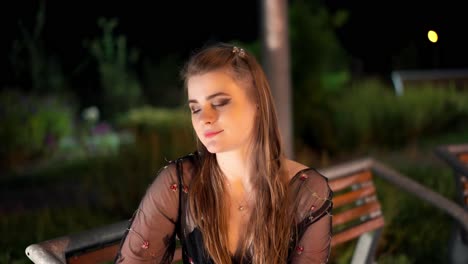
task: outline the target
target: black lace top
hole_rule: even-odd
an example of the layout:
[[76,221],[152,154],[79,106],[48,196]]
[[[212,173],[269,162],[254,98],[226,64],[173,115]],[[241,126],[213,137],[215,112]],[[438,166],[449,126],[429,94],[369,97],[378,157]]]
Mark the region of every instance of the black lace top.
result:
[[[171,162],[158,172],[157,176],[146,192],[131,220],[127,231],[122,240],[120,249],[116,257],[116,263],[171,263],[177,242],[182,245],[182,251],[183,263],[214,263],[203,248],[203,235],[197,228],[188,211],[188,195],[190,191],[190,183],[195,169],[196,155],[191,154]],[[293,196],[295,215],[291,215],[295,220],[298,233],[298,237],[291,240],[290,251],[287,263],[327,263],[330,253],[331,229],[332,192],[329,187],[327,179],[313,168],[308,168],[300,171],[294,175],[290,182],[290,191]],[[240,257],[236,255],[232,257],[233,263],[240,263]]]

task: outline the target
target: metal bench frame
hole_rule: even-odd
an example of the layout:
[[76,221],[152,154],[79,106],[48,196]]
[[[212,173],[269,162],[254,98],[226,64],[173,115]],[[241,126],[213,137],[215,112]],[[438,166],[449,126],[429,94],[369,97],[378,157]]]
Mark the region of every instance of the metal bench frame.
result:
[[[453,171],[453,173],[458,203],[468,212],[468,144],[448,144],[444,145],[440,145],[434,149],[435,154],[447,164]],[[468,230],[457,223],[453,227],[451,243],[451,257],[454,263],[468,263]],[[462,156],[465,160],[461,160]]]

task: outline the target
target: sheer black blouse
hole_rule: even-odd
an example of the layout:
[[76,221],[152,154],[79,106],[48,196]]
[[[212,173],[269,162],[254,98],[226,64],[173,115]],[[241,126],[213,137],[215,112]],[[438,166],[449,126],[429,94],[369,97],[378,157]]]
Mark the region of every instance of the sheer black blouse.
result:
[[[190,191],[190,183],[195,171],[196,155],[191,154],[170,162],[158,172],[154,180],[147,190],[131,220],[128,229],[121,242],[121,246],[115,260],[116,263],[171,263],[178,239],[182,247],[183,263],[213,263],[203,247],[203,235],[197,228],[188,211],[188,195]],[[287,263],[327,263],[330,253],[331,231],[332,192],[328,184],[327,178],[312,168],[307,168],[296,173],[289,183],[290,193],[294,199],[292,204],[295,214],[290,216],[295,218],[298,237],[291,240],[290,251]],[[233,263],[240,263],[239,257],[233,256]]]

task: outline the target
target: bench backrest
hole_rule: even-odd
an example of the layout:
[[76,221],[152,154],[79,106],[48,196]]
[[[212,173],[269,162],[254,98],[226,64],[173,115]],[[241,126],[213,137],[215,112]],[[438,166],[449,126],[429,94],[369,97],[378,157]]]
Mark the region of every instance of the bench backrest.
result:
[[458,196],[459,202],[464,207],[468,210],[468,144],[453,144],[451,145],[442,145],[436,148],[436,154],[441,158],[453,169],[454,173],[456,188]]
[[330,185],[335,194],[333,201],[334,208],[332,213],[333,217],[332,223],[334,232],[332,238],[332,247],[336,245],[340,244],[359,237],[365,233],[376,230],[384,226],[384,219],[381,210],[381,206],[377,196],[373,180],[372,171],[366,170],[341,177],[330,181]]
[[380,235],[385,223],[380,204],[374,183],[374,176],[370,166],[372,164],[365,161],[360,163],[346,163],[321,170],[322,174],[328,178],[330,187],[334,193],[333,202],[332,221],[333,231],[331,244],[332,248],[350,241],[358,241],[353,256],[352,263],[369,263],[373,261],[376,249]]
[[[464,205],[468,207],[468,174],[461,172],[458,173],[459,182],[460,194],[461,192],[463,203],[464,201]],[[468,149],[466,153],[460,153],[456,156],[460,161],[462,163],[467,166],[467,171],[468,169]]]

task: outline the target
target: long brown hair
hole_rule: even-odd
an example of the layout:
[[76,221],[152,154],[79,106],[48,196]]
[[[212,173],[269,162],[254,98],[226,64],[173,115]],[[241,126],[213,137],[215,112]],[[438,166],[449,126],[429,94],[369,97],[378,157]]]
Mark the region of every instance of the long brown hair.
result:
[[[219,43],[206,47],[191,57],[182,72],[186,87],[190,77],[218,70],[224,70],[240,85],[245,88],[248,94],[258,106],[257,115],[257,121],[254,125],[252,153],[253,160],[252,175],[257,175],[253,180],[253,186],[256,191],[255,209],[252,213],[245,239],[242,244],[241,250],[243,258],[247,256],[255,264],[272,263],[286,263],[287,259],[293,218],[289,210],[287,186],[289,181],[284,165],[284,156],[275,108],[267,79],[264,72],[254,56],[245,50],[226,43]],[[217,163],[215,154],[210,153],[198,140],[198,148],[201,158],[201,163],[198,176],[193,179],[190,188],[189,204],[194,221],[203,234],[205,248],[215,263],[231,263],[228,240],[228,212],[226,211],[224,193],[227,191],[224,184],[224,177]]]

